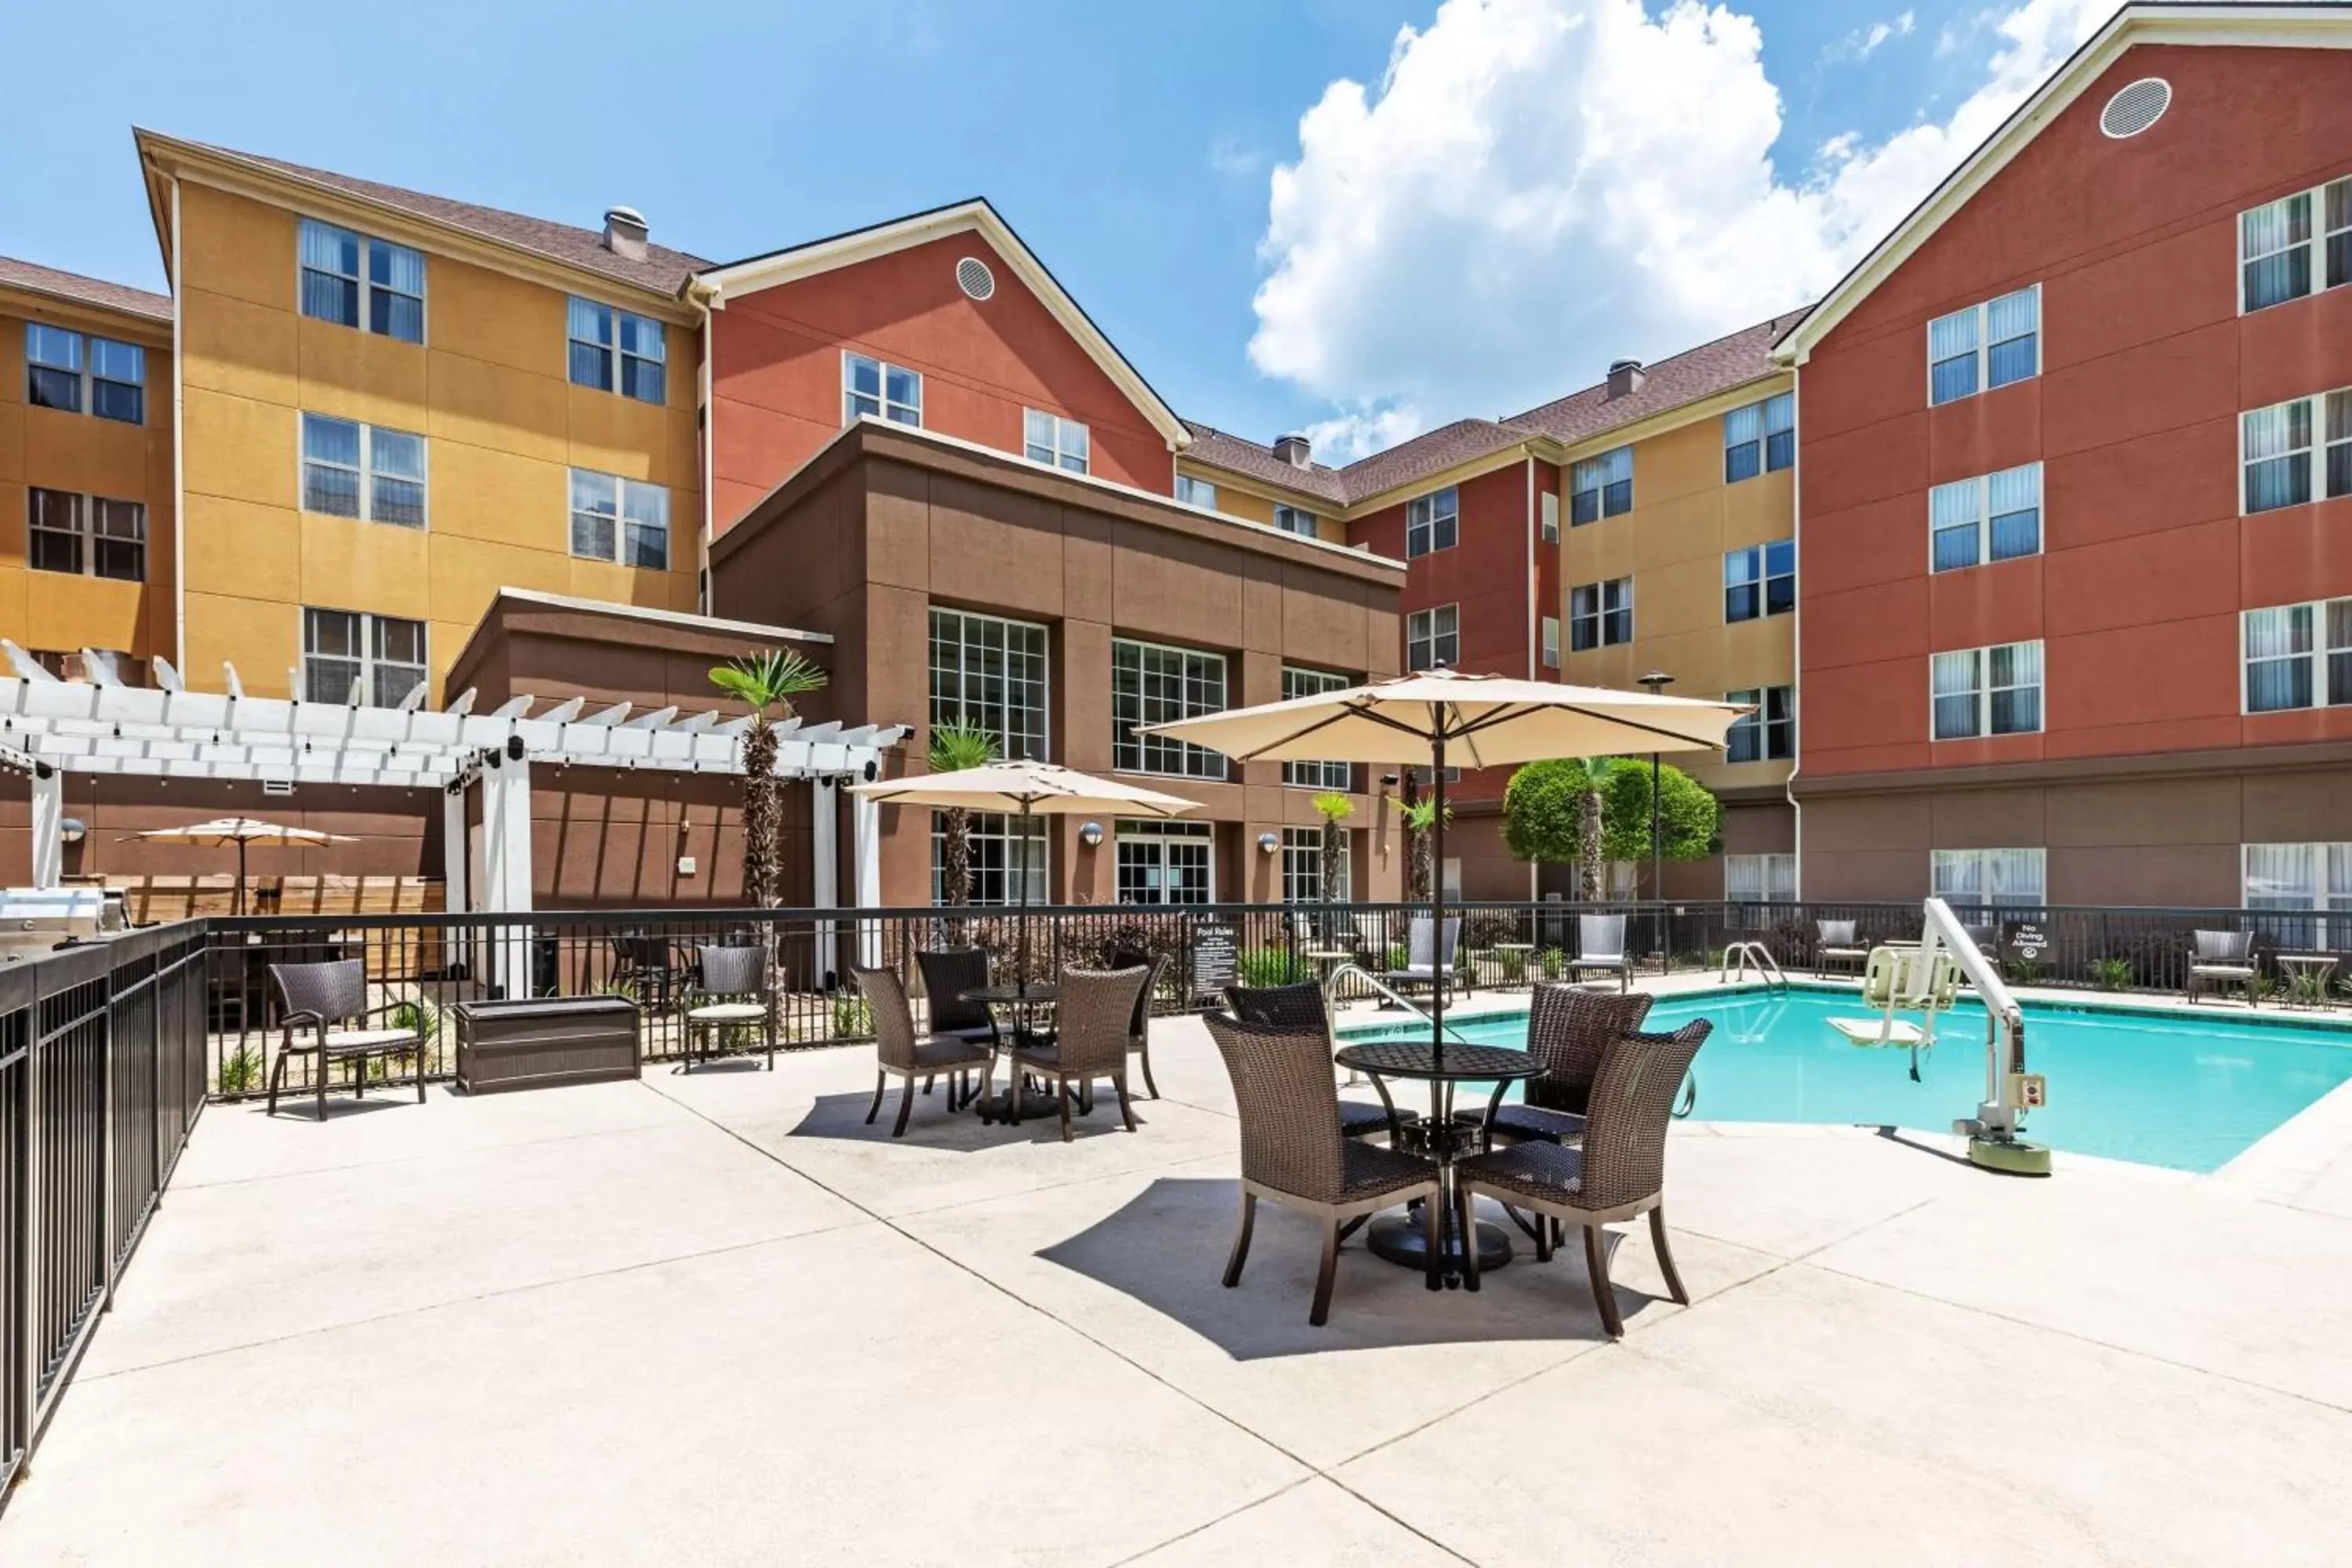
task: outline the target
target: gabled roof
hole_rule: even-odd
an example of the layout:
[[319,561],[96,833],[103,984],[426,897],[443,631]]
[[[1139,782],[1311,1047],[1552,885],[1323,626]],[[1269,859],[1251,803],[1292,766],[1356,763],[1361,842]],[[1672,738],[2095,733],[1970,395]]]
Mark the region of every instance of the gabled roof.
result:
[[702,258],[648,241],[643,260],[624,256],[604,247],[602,230],[570,226],[205,143],[180,140],[143,129],[133,132],[142,160],[150,163],[191,155],[279,182],[305,185],[621,283],[667,295],[677,296],[690,274],[709,264]]
[[1184,424],[1193,440],[1184,452],[1187,458],[1277,488],[1297,492],[1339,506],[1346,505],[1346,490],[1339,470],[1316,461],[1302,468],[1276,454],[1271,447],[1188,419]]
[[898,252],[959,233],[976,232],[987,242],[1174,449],[1183,449],[1192,439],[1184,424],[985,198],[976,197],[734,261],[698,268],[689,291],[722,310],[726,300]]
[[1566,444],[1581,442],[1618,427],[1780,373],[1770,354],[1771,346],[1806,315],[1804,308],[1787,312],[1644,367],[1642,386],[1625,395],[1609,399],[1605,381],[1508,418],[1505,424],[1540,431]]
[[1349,464],[1340,473],[1352,505],[1471,460],[1518,447],[1541,436],[1538,431],[1489,420],[1471,418],[1455,421]]
[[2352,48],[2352,5],[2330,0],[2296,0],[2284,4],[2214,4],[2139,0],[2123,6],[1853,268],[1780,341],[1774,356],[1782,363],[1802,364],[1813,347],[1996,175],[2050,122],[2103,75],[2125,50],[2137,44],[2196,45]]
[[0,286],[130,314],[168,325],[173,319],[173,303],[169,296],[46,267],[16,258],[0,257]]

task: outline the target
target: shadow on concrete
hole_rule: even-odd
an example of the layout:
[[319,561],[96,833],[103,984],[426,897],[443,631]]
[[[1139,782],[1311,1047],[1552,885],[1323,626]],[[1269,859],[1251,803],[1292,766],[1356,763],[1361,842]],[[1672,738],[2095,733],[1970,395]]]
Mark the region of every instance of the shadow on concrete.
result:
[[[871,1092],[821,1095],[786,1136],[898,1144],[963,1152],[978,1152],[1018,1143],[1060,1142],[1060,1122],[1049,1093],[1027,1100],[1021,1123],[983,1122],[975,1110],[952,1110],[944,1080],[928,1097],[918,1087],[905,1135],[895,1140],[890,1136],[899,1105],[899,1081],[893,1079],[871,1125],[865,1121],[873,1099]],[[1072,1142],[1100,1137],[1138,1137],[1149,1134],[1148,1100],[1134,1105],[1139,1132],[1129,1134],[1119,1116],[1115,1096],[1101,1089],[1089,1113],[1072,1109]]]

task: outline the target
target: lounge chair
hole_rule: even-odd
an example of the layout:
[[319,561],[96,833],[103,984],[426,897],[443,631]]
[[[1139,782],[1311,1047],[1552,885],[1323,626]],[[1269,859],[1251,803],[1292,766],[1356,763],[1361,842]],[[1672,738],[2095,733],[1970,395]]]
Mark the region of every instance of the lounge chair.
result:
[[1579,917],[1579,953],[1566,962],[1567,978],[1574,982],[1587,969],[1617,974],[1621,994],[1630,988],[1630,963],[1625,952],[1626,916],[1621,915],[1583,915]]
[[1379,978],[1400,992],[1411,985],[1452,986],[1462,922],[1459,917],[1449,917],[1444,922],[1441,960],[1433,950],[1439,945],[1433,941],[1435,924],[1431,917],[1413,917],[1409,924],[1408,962],[1402,968],[1380,971]]
[[2192,1004],[2203,989],[2242,985],[2249,1006],[2256,1005],[2256,969],[2252,961],[2252,932],[2197,930],[2192,932],[2192,948],[2189,951],[2184,992],[2185,1000]]
[[[1475,1156],[1455,1166],[1455,1192],[1462,1234],[1474,1236],[1475,1197],[1484,1192],[1502,1203],[1581,1227],[1588,1274],[1598,1313],[1610,1338],[1622,1338],[1623,1326],[1608,1275],[1603,1226],[1648,1214],[1653,1240],[1670,1295],[1680,1305],[1690,1301],[1670,1252],[1663,1212],[1664,1152],[1672,1104],[1712,1025],[1696,1018],[1669,1035],[1626,1034],[1605,1048],[1593,1080],[1582,1139],[1571,1146],[1529,1141]],[[1474,1292],[1479,1286],[1475,1247],[1464,1248],[1464,1286]],[[1537,1261],[1549,1262],[1552,1248],[1550,1225],[1536,1226]]]
[[[370,1011],[367,1007],[364,961],[353,959],[335,962],[269,965],[269,973],[282,999],[280,1046],[268,1079],[267,1114],[274,1116],[288,1060],[296,1056],[312,1057],[317,1119],[325,1121],[329,1070],[335,1060],[351,1060],[356,1064],[351,1079],[355,1098],[363,1098],[369,1058],[416,1057],[415,1089],[419,1104],[425,1099],[425,1067],[422,1034],[414,1027],[332,1027],[391,1014],[404,1004],[395,1002]],[[297,1026],[308,1026],[313,1032],[306,1044]]]
[[[950,1110],[956,1110],[986,1090],[993,1055],[990,1043],[950,1035],[918,1036],[904,984],[893,969],[852,967],[854,981],[869,1004],[877,1049],[877,1086],[866,1121],[874,1123],[892,1075],[903,1079],[900,1104],[891,1134],[894,1139],[905,1135],[918,1078],[927,1082],[941,1072],[950,1075]],[[964,1091],[965,1071],[978,1069],[978,1087]]]
[[1126,1130],[1136,1131],[1127,1079],[1131,1032],[1139,993],[1150,974],[1145,967],[1110,971],[1065,970],[1060,982],[1056,1035],[1050,1042],[1017,1037],[1012,1053],[1011,1121],[1017,1126],[1022,1119],[1024,1078],[1030,1076],[1052,1081],[1059,1110],[1062,1141],[1072,1141],[1071,1090],[1075,1084],[1090,1097],[1093,1081],[1108,1078],[1115,1087]]
[[1859,974],[1867,963],[1870,949],[1858,943],[1856,934],[1857,922],[1853,920],[1817,920],[1816,973],[1826,974],[1832,964],[1849,965]]
[[[1242,1024],[1284,1030],[1323,1030],[1328,1050],[1330,1047],[1329,1026],[1325,996],[1319,984],[1310,981],[1269,987],[1228,986],[1225,994],[1234,1017]],[[1340,1100],[1338,1105],[1343,1136],[1359,1137],[1386,1133],[1394,1143],[1404,1127],[1418,1123],[1418,1112],[1351,1100]]]
[[1241,1166],[1239,1227],[1223,1279],[1225,1288],[1238,1286],[1251,1241],[1256,1204],[1261,1196],[1311,1215],[1322,1230],[1321,1261],[1309,1315],[1310,1325],[1326,1323],[1340,1242],[1374,1212],[1423,1198],[1428,1289],[1443,1289],[1442,1208],[1437,1168],[1423,1158],[1342,1135],[1328,1035],[1320,1028],[1277,1029],[1209,1014],[1204,1021],[1231,1074],[1240,1124]]
[[1591,1088],[1607,1047],[1621,1036],[1639,1032],[1654,999],[1647,993],[1597,994],[1574,984],[1538,983],[1532,990],[1526,1048],[1544,1064],[1542,1073],[1524,1082],[1523,1102],[1500,1104],[1489,1122],[1482,1110],[1458,1111],[1456,1122],[1483,1123],[1489,1141],[1573,1143],[1583,1136]]
[[686,1051],[680,1070],[689,1070],[697,1060],[707,1060],[717,1054],[727,1029],[758,1026],[769,1070],[772,1070],[776,1035],[773,995],[767,978],[767,952],[761,945],[701,947],[697,950],[698,982],[688,996],[685,1013]]

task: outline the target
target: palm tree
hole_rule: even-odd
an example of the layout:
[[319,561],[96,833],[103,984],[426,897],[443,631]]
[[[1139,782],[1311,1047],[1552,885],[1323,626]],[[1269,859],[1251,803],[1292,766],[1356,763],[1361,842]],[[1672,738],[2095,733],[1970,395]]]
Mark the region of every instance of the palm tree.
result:
[[1603,817],[1602,793],[1613,770],[1613,760],[1603,756],[1564,760],[1566,773],[1579,789],[1576,863],[1579,874],[1579,895],[1580,901],[1594,902],[1602,896]]
[[[1433,883],[1433,834],[1438,819],[1437,801],[1433,792],[1404,806],[1402,815],[1408,837],[1407,900],[1420,902],[1431,900]],[[1452,804],[1446,803],[1444,820],[1450,826],[1454,818]]]
[[1354,805],[1348,795],[1338,792],[1322,792],[1314,796],[1311,803],[1321,820],[1320,854],[1322,900],[1328,904],[1345,901],[1339,883],[1343,869],[1342,845],[1344,841],[1344,822],[1353,815]]
[[779,864],[780,794],[774,766],[780,744],[772,719],[793,717],[793,698],[824,688],[829,678],[826,672],[798,653],[787,649],[744,655],[709,671],[711,684],[751,708],[752,721],[743,737],[744,794],[744,886],[748,902],[754,907],[770,907],[776,901]]
[[[934,773],[955,772],[986,765],[998,760],[1000,752],[996,736],[987,728],[961,720],[931,726],[928,753],[929,768]],[[941,875],[940,901],[948,907],[962,907],[970,902],[971,882],[969,813],[960,806],[944,811],[941,823]]]

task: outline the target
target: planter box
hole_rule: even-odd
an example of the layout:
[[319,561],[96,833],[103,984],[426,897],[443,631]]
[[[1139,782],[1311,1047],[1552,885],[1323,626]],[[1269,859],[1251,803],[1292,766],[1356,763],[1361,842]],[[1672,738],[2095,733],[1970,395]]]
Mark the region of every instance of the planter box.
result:
[[641,1074],[640,1016],[634,1003],[617,996],[576,997],[475,1001],[457,1005],[457,1081],[460,1090],[479,1093],[640,1078]]

